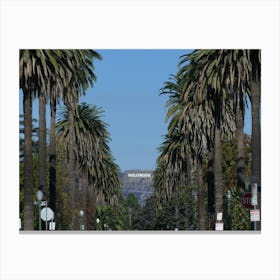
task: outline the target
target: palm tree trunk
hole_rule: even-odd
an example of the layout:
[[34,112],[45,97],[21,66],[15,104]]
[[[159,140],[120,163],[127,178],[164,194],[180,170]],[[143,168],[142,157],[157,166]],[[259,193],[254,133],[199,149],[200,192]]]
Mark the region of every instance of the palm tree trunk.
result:
[[80,229],[80,222],[78,217],[77,216],[81,209],[81,197],[80,184],[78,166],[78,162],[75,156],[74,159],[74,175],[75,179],[74,180],[74,203],[75,215],[76,215],[74,219],[74,228],[76,229]]
[[177,204],[176,203],[175,201],[175,224],[177,229],[179,229],[179,209]]
[[221,141],[221,134],[220,129],[216,125],[215,130],[215,137],[214,142],[215,140],[214,149],[214,172],[215,192],[215,212],[216,214],[223,211],[223,195],[222,174],[222,164],[221,160],[222,156]]
[[76,169],[75,164],[74,145],[75,141],[74,136],[75,138],[74,125],[74,116],[73,111],[70,107],[68,110],[69,118],[69,169],[70,185],[70,189],[72,204],[72,220],[71,229],[74,230],[75,222],[75,185],[76,175],[75,177]]
[[90,188],[88,188],[87,201],[87,217],[88,215],[87,222],[87,228],[92,230],[96,228],[96,209],[97,195],[97,191],[96,191],[94,186],[90,186]]
[[190,205],[187,204],[189,203],[192,198],[192,190],[191,192],[192,184],[192,180],[191,163],[189,151],[186,155],[185,167],[184,170],[186,169],[185,178],[186,176],[183,186],[185,186],[187,194],[187,199],[185,213],[185,229],[188,230],[189,228],[191,219],[190,214]]
[[24,153],[24,230],[33,230],[34,225],[33,224],[33,193],[34,185],[33,187],[34,182],[33,175],[33,166],[32,143],[32,95],[31,91],[24,91],[24,98],[23,102],[24,104],[24,132],[25,136]]
[[[259,190],[261,186],[261,138],[260,115],[260,104],[261,88],[261,84],[259,80],[251,83],[251,91],[252,113],[252,173],[253,183],[257,183]],[[258,192],[258,208],[261,209],[261,192]],[[260,230],[261,226],[261,222],[257,223],[257,229]]]
[[50,136],[50,146],[49,167],[49,177],[50,175],[49,182],[49,193],[50,207],[56,214],[56,138],[55,134],[56,116],[56,102],[55,98],[51,98],[50,102],[51,112]]
[[198,197],[199,223],[199,228],[200,230],[204,230],[206,229],[205,222],[205,206],[203,184],[203,176],[202,161],[200,160],[198,160],[198,166],[197,164],[198,172]]
[[252,82],[251,90],[252,92],[251,98],[252,100],[252,176],[254,177],[254,181],[259,185],[261,184],[261,138],[260,117],[260,92],[261,90],[259,81]]
[[214,208],[215,202],[215,190],[214,171],[213,165],[214,163],[214,154],[213,149],[211,149],[208,154],[208,168],[206,176],[207,177],[208,195],[208,211],[210,215],[209,227],[210,229],[214,229],[214,222],[215,206]]
[[240,107],[239,98],[238,99],[237,103],[236,120],[236,130],[237,150],[237,156],[236,160],[237,168],[237,184],[238,190],[240,195],[244,194],[245,190],[245,161],[244,140],[244,118]]
[[88,178],[87,174],[83,174],[82,181],[82,209],[84,212],[84,219],[85,229],[88,229],[88,217],[87,204],[88,188]]
[[39,94],[39,189],[43,191],[46,195],[47,174],[47,165],[46,158],[47,160],[46,141],[46,104],[45,97],[41,91]]

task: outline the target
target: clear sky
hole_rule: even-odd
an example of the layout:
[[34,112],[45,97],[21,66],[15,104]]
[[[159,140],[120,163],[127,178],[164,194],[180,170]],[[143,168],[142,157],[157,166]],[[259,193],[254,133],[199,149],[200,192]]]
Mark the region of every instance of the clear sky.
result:
[[[109,124],[109,129],[112,139],[110,146],[117,163],[123,171],[130,169],[154,169],[156,160],[158,154],[157,149],[161,143],[166,132],[165,115],[165,108],[166,96],[159,96],[160,90],[164,82],[168,80],[169,76],[176,73],[180,56],[190,51],[187,50],[97,50],[103,57],[103,61],[95,61],[95,72],[97,80],[93,88],[88,90],[86,96],[81,98],[81,102],[87,102],[88,104],[101,106],[105,111],[102,118]],[[251,129],[250,116],[247,114],[245,118],[245,132],[251,134]],[[38,113],[38,105],[34,103],[34,118]],[[22,98],[20,98],[20,111],[22,114]]]

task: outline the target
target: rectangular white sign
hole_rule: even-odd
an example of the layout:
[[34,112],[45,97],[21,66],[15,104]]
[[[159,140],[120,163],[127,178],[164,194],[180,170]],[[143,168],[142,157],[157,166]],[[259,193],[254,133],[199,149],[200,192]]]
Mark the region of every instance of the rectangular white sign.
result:
[[260,221],[260,213],[259,209],[253,209],[255,210],[250,210],[250,221],[254,222],[256,221]]
[[257,195],[258,197],[257,188],[257,184],[255,183],[251,185],[251,191],[252,195],[251,200],[251,205],[256,206],[258,204],[257,201]]
[[55,230],[55,222],[49,222],[49,230]]
[[215,226],[215,230],[218,231],[223,231],[223,225],[225,224],[221,223],[216,223]]
[[150,178],[151,176],[151,174],[147,173],[130,173],[129,172],[128,177],[135,178]]
[[218,221],[222,221],[223,213],[221,212],[222,213],[217,213],[217,219]]

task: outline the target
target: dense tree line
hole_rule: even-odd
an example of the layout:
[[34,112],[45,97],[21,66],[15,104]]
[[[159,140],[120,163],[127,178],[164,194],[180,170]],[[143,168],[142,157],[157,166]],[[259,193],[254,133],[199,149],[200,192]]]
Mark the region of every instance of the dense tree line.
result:
[[[93,215],[96,207],[95,202],[99,197],[99,204],[106,204],[117,205],[120,194],[120,183],[118,175],[119,167],[115,164],[108,145],[109,137],[106,124],[102,121],[99,108],[85,104],[79,104],[79,97],[84,94],[88,88],[93,86],[96,77],[94,73],[94,59],[103,59],[98,53],[92,50],[20,50],[19,57],[19,67],[20,87],[23,97],[24,120],[23,125],[24,139],[22,155],[23,178],[23,227],[26,231],[35,229],[34,216],[34,194],[39,189],[45,193],[44,200],[48,200],[50,208],[59,216],[66,213],[57,213],[57,196],[65,203],[71,206],[71,222],[67,225],[63,225],[68,229],[78,229],[77,213],[81,208],[89,215]],[[34,152],[34,143],[32,139],[32,102],[35,98],[39,98],[38,156],[38,175],[34,173],[34,161],[36,156]],[[67,183],[63,182],[67,188],[62,187],[58,192],[57,183],[61,178],[57,178],[58,162],[60,163],[60,170],[67,178]],[[46,135],[46,105],[50,105],[50,132],[48,143]],[[57,104],[62,101],[65,107],[57,124]],[[34,178],[38,178],[38,182],[35,187]],[[87,221],[88,227],[92,221]],[[63,194],[68,194],[64,199]],[[59,148],[59,159],[57,152]]]
[[[251,176],[251,183],[261,184],[261,159],[260,105],[261,83],[260,79],[261,71],[261,50],[195,50],[189,54],[182,56],[179,65],[178,73],[165,83],[161,93],[169,96],[167,107],[168,132],[161,147],[154,178],[155,195],[158,206],[161,207],[169,203],[173,200],[178,201],[178,195],[181,189],[188,187],[197,190],[198,206],[198,229],[213,229],[217,213],[224,213],[225,191],[229,190],[236,195],[237,202],[240,207],[240,198],[245,191],[246,179]],[[244,132],[244,118],[247,99],[251,103],[252,113],[251,162],[250,170],[245,160],[245,151],[247,143]],[[236,178],[233,185],[227,185],[224,176],[228,169],[223,171],[223,160],[225,156],[227,143],[231,143],[235,143],[235,173],[230,175]],[[179,206],[177,202],[174,212],[174,218],[179,224]],[[208,211],[205,211],[205,193],[208,197]],[[207,215],[210,215],[210,223],[207,223]],[[207,192],[204,190],[207,182]],[[248,214],[244,213],[245,220]]]

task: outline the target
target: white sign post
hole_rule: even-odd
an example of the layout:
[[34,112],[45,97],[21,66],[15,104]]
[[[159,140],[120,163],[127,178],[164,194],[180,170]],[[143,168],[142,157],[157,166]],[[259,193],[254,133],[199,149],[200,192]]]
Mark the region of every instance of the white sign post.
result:
[[223,227],[224,225],[222,221],[223,215],[223,214],[224,213],[220,212],[218,213],[217,214],[217,221],[215,225],[215,230],[218,231],[223,231]]
[[252,209],[254,210],[250,210],[250,221],[252,222],[256,222],[260,221],[260,213],[259,209]]
[[54,213],[51,208],[47,207],[45,207],[41,209],[41,219],[44,221],[49,221],[53,219],[54,219]]
[[215,230],[218,231],[223,231],[223,223],[221,222],[217,222],[215,225]]
[[55,230],[55,222],[51,221],[49,224],[49,230]]
[[258,197],[257,190],[257,184],[255,183],[254,182],[251,186],[251,191],[252,195],[251,200],[251,205],[256,206],[257,206],[258,202],[257,201],[257,195]]
[[47,207],[45,207],[41,209],[40,215],[42,220],[45,221],[46,225],[46,231],[48,228],[48,221],[53,220],[54,218],[54,213],[51,208]]
[[220,212],[218,213],[217,214],[217,219],[218,221],[222,221],[223,214],[224,213]]

